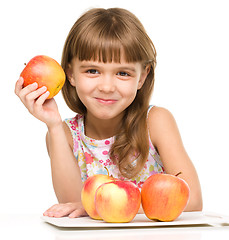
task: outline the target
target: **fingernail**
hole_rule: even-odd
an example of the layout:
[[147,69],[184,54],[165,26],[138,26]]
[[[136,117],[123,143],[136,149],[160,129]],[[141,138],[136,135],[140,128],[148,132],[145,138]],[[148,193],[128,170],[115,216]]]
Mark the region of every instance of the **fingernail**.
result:
[[41,88],[42,90],[46,90],[48,88],[46,86],[42,86]]

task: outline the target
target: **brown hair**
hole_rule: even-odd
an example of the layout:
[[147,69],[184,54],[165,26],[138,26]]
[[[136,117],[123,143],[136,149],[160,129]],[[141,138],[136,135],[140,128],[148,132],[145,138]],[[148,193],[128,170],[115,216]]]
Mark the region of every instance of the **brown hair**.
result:
[[[147,159],[149,151],[148,129],[147,126],[147,112],[152,91],[154,84],[154,71],[156,64],[156,51],[152,42],[141,23],[134,14],[124,9],[116,8],[104,9],[96,8],[88,11],[81,16],[72,27],[66,40],[62,57],[62,66],[66,73],[69,64],[73,58],[77,57],[80,61],[87,60],[91,60],[103,62],[120,62],[121,54],[123,50],[126,62],[141,62],[143,67],[150,66],[150,70],[142,87],[138,91],[134,100],[131,104],[125,111],[121,128],[116,136],[110,151],[110,157],[118,166],[121,174],[127,178],[131,178],[137,175],[144,165]],[[85,115],[87,110],[77,95],[76,90],[67,79],[62,90],[63,96],[67,104],[72,111]]]

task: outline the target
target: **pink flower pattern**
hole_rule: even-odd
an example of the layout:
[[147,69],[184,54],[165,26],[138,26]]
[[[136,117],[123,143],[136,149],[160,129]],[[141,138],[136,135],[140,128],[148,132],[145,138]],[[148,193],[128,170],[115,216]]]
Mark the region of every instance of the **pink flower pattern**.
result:
[[93,162],[94,161],[92,156],[86,152],[85,151],[86,164],[92,164]]

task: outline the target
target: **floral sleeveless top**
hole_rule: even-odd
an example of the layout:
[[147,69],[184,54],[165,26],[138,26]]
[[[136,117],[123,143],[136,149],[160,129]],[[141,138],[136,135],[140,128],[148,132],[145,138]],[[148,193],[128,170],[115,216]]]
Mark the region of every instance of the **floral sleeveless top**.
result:
[[[108,169],[110,175],[114,177],[119,179],[128,180],[123,177],[120,177],[120,173],[118,168],[115,164],[109,157],[109,151],[114,141],[115,137],[110,138],[102,140],[97,140],[90,138],[85,135],[84,126],[84,117],[78,113],[74,118],[65,119],[66,124],[69,126],[72,135],[73,141],[73,152],[76,159],[80,168],[82,183],[89,177],[96,174],[103,174],[107,175],[107,171],[104,167]],[[142,185],[148,177],[156,173],[160,173],[164,172],[163,166],[160,157],[151,142],[149,137],[149,155],[147,160],[143,168],[137,176],[129,180],[137,185],[140,190]],[[150,106],[149,109],[154,106]]]

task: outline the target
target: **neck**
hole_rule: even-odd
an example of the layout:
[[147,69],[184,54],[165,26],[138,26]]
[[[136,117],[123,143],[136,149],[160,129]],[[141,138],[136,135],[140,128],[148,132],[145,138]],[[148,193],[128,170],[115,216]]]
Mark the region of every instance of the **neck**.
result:
[[91,138],[98,140],[106,139],[114,136],[118,133],[122,119],[123,115],[121,114],[116,117],[112,119],[98,119],[92,115],[90,114],[86,114],[85,117],[84,121],[85,127],[85,135]]

